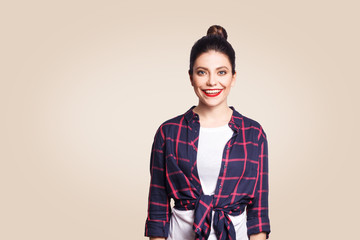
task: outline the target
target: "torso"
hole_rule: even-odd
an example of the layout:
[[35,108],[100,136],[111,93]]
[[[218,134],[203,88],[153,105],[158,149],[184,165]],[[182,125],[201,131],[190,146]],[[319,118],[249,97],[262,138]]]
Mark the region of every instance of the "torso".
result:
[[[232,136],[234,131],[226,124],[222,126],[209,128],[200,127],[199,139],[197,157],[197,168],[203,192],[206,195],[214,195],[222,160],[222,156],[225,145]],[[195,234],[193,230],[194,214],[194,210],[187,210],[185,211],[174,209],[172,211],[172,216],[170,222],[169,236],[166,240],[192,240],[195,238]],[[246,210],[243,214],[236,216],[231,216],[232,222],[234,226],[238,240],[247,240],[246,215]],[[211,226],[210,234],[208,240],[217,240],[213,226]]]

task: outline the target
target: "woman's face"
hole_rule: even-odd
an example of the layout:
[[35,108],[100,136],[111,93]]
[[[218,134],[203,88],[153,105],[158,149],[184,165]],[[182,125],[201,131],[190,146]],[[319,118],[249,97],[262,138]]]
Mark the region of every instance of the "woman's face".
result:
[[191,83],[194,88],[194,90],[199,99],[199,104],[204,105],[210,107],[220,106],[222,105],[227,106],[227,97],[229,93],[232,86],[234,86],[236,78],[236,72],[233,76],[231,64],[228,58],[225,54],[211,50],[202,54],[195,60],[193,68],[193,73],[190,77]]

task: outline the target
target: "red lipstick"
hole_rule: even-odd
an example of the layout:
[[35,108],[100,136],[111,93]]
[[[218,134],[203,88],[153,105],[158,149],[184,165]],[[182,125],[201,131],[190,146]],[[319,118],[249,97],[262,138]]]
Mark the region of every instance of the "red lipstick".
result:
[[206,96],[211,97],[215,97],[219,95],[222,91],[224,89],[205,89],[207,90],[202,90]]

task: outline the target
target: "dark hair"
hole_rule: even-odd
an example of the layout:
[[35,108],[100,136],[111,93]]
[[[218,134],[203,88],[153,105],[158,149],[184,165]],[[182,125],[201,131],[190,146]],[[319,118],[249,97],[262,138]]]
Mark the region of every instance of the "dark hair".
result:
[[235,52],[231,45],[227,40],[227,34],[226,30],[222,27],[218,25],[213,25],[207,30],[207,35],[199,39],[193,46],[191,50],[190,57],[190,61],[189,74],[193,74],[193,67],[196,59],[203,53],[213,50],[224,54],[228,57],[232,67],[232,74],[235,74]]

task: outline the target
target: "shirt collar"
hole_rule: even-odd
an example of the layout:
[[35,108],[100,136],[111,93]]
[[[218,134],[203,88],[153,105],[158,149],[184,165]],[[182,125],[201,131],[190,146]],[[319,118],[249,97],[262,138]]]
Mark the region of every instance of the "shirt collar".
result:
[[[241,114],[237,111],[235,109],[233,106],[229,106],[233,111],[233,113],[231,119],[228,124],[229,124],[229,127],[236,132],[239,132],[240,127],[241,129],[243,119],[243,115]],[[199,115],[192,110],[197,106],[193,105],[184,115],[185,119],[190,123],[191,123],[196,120],[197,122],[199,119]]]

